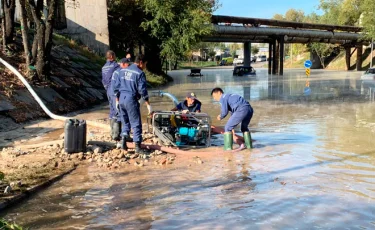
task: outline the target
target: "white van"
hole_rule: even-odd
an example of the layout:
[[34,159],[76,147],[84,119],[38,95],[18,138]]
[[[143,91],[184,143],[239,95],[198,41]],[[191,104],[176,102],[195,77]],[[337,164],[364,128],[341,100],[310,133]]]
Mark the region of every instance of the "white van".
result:
[[259,62],[267,61],[267,59],[266,55],[260,55],[259,57],[258,55],[257,62]]

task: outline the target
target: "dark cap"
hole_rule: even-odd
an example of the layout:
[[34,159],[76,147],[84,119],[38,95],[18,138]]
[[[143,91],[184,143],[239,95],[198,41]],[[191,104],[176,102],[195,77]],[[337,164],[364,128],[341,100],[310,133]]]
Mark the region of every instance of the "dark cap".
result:
[[127,63],[131,63],[131,59],[129,58],[122,58],[120,61],[120,63],[124,64]]
[[196,99],[197,99],[196,94],[192,92],[188,92],[186,96],[187,98]]

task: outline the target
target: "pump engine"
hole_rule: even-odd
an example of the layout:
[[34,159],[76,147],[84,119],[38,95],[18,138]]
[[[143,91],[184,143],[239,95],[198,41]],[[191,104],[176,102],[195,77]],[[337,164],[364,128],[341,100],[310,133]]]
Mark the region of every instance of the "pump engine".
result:
[[162,143],[167,146],[188,147],[210,147],[211,123],[210,116],[204,113],[189,113],[185,114],[180,112],[164,111],[159,112],[154,112],[152,119],[147,121],[151,124],[153,134],[159,138]]

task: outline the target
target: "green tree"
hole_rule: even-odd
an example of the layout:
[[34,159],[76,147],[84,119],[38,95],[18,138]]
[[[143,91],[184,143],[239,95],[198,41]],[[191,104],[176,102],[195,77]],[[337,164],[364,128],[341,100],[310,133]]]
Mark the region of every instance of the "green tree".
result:
[[210,22],[212,13],[215,10],[216,6],[214,1],[199,0],[192,0],[188,1],[182,0],[167,0],[163,1],[155,0],[143,0],[143,5],[145,13],[149,14],[151,17],[146,19],[141,25],[145,30],[149,30],[152,36],[161,40],[160,48],[161,50],[160,54],[162,57],[174,60],[179,59],[187,51],[192,49],[192,46],[198,42],[200,37],[211,33],[212,29],[210,26]]
[[208,55],[211,59],[212,57],[212,60],[214,60],[216,53],[214,50],[215,49],[210,49],[208,53]]
[[318,55],[320,62],[324,69],[325,67],[325,58],[332,53],[335,46],[332,44],[317,43],[313,43],[309,45],[310,51],[311,52],[313,52]]
[[257,46],[253,46],[252,45],[251,50],[252,55],[255,55],[259,53],[259,47]]
[[364,0],[361,9],[363,13],[361,19],[361,25],[364,26],[365,30],[366,33],[367,31],[367,37],[373,39],[375,38],[375,5],[373,1],[374,0]]
[[275,14],[273,17],[273,19],[278,20],[285,20],[284,16],[281,14]]
[[303,22],[305,17],[304,12],[302,10],[290,9],[286,12],[285,16],[285,20],[289,21],[298,22]]

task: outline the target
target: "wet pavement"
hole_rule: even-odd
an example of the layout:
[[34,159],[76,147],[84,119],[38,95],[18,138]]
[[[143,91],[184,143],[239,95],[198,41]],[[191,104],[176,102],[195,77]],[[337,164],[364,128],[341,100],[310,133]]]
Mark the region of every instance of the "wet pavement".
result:
[[[218,149],[213,147],[207,154],[200,156],[204,163],[198,165],[191,156],[178,156],[173,165],[155,166],[151,162],[142,168],[130,165],[117,171],[104,171],[93,165],[83,166],[48,189],[0,215],[32,229],[375,229],[375,124],[374,81],[363,82],[358,79],[362,73],[313,70],[310,79],[311,96],[304,96],[306,80],[303,69],[285,70],[285,76],[268,76],[266,69],[257,69],[257,77],[233,77],[230,69],[202,69],[203,77],[187,77],[188,71],[175,71],[171,73],[175,80],[173,84],[162,89],[182,99],[187,91],[194,91],[203,104],[203,110],[214,118],[220,111],[219,105],[211,103],[210,92],[213,87],[221,87],[227,92],[240,94],[250,101],[255,111],[251,124],[252,137],[256,139],[255,149],[232,154],[217,155]],[[151,98],[155,110],[172,108],[169,98]],[[227,119],[214,124],[223,126]]]

